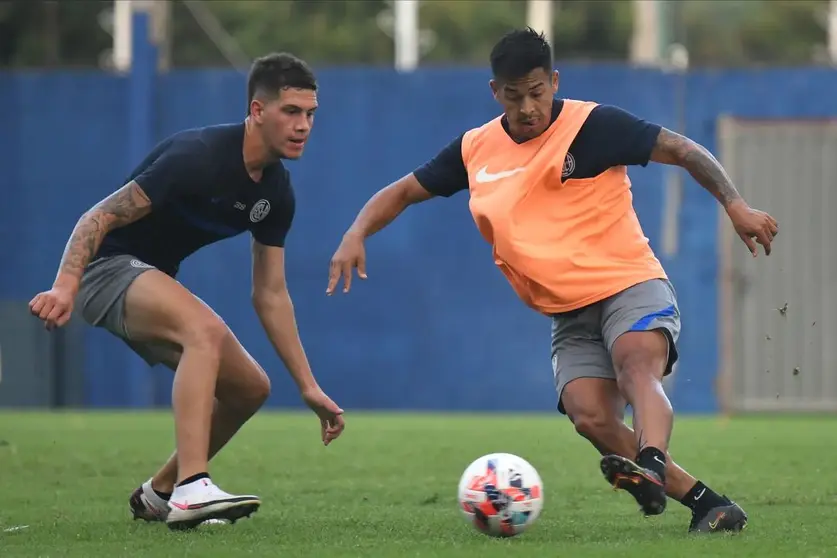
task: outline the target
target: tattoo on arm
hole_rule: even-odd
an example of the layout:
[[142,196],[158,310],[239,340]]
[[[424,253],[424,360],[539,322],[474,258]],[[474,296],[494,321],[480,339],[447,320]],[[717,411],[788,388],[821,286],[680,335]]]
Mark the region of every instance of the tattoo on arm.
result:
[[65,248],[58,273],[80,278],[85,268],[97,251],[104,237],[109,231],[131,223],[149,214],[151,210],[151,202],[138,184],[130,182],[100,202],[84,214],[77,223]]
[[726,208],[731,202],[741,198],[732,181],[722,166],[706,148],[683,136],[664,128],[660,132],[651,155],[651,161],[684,167],[702,187],[708,191]]

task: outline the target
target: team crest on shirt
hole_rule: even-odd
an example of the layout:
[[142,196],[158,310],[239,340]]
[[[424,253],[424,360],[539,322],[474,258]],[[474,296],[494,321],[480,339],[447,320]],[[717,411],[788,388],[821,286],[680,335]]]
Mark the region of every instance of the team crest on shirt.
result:
[[133,259],[130,261],[130,265],[135,268],[142,269],[151,269],[154,267],[153,266],[142,261],[137,259]]
[[562,178],[566,178],[572,175],[576,167],[576,163],[572,154],[567,152],[563,165],[562,170]]
[[267,216],[270,211],[270,205],[269,201],[265,199],[262,199],[255,203],[250,212],[250,217],[251,222],[256,223],[262,220]]

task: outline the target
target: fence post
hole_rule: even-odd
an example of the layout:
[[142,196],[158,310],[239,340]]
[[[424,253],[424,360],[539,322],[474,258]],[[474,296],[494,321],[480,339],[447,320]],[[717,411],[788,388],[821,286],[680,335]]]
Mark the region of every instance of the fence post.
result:
[[[156,83],[157,49],[152,38],[152,30],[153,2],[133,1],[131,49],[131,63],[128,78],[128,132],[129,164],[131,168],[141,162],[155,142],[155,120],[154,107]],[[149,407],[152,402],[152,377],[146,363],[138,355],[131,354],[125,370],[130,407]]]

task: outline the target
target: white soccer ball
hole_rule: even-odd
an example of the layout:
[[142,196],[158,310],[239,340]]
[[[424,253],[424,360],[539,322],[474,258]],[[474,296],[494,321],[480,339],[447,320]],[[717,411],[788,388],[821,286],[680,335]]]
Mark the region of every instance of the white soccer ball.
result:
[[496,537],[512,537],[520,534],[530,527],[540,515],[543,505],[543,483],[536,469],[524,459],[516,455],[505,453],[495,453],[480,457],[468,466],[461,478],[458,490],[458,500],[460,509],[470,524],[483,534]]

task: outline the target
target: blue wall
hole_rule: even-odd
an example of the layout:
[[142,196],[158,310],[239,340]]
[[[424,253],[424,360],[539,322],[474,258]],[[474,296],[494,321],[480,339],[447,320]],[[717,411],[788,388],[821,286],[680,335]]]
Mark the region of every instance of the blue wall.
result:
[[[548,320],[523,307],[491,262],[490,251],[478,235],[468,213],[466,194],[413,208],[367,244],[369,281],[356,283],[351,296],[324,297],[329,258],[358,209],[379,188],[415,168],[459,132],[492,118],[498,111],[489,93],[485,69],[427,69],[407,76],[376,69],[340,69],[319,72],[321,108],[304,159],[289,164],[298,196],[298,212],[288,245],[288,273],[302,337],[316,373],[325,389],[345,408],[551,410],[555,404],[550,365]],[[228,70],[177,71],[146,81],[91,72],[0,73],[0,235],[0,298],[27,300],[51,284],[66,237],[80,213],[114,189],[152,142],[185,127],[241,120],[246,106],[244,77]],[[716,121],[720,114],[766,117],[837,117],[837,72],[811,69],[692,73],[684,76],[617,66],[567,67],[561,69],[561,96],[616,104],[665,126],[676,127],[679,109],[685,109],[686,134],[714,150]],[[710,412],[716,409],[713,384],[717,366],[717,208],[713,199],[688,179],[680,219],[680,250],[674,258],[661,258],[678,291],[684,321],[674,402],[679,411]],[[241,237],[212,246],[186,262],[180,279],[226,318],[236,335],[274,378],[271,405],[296,406],[299,398],[249,306],[249,239]],[[88,405],[137,407],[168,403],[171,375],[167,370],[148,371],[144,363],[106,333],[89,329],[86,344]],[[664,176],[659,165],[632,170],[636,208],[653,246],[659,246]]]

